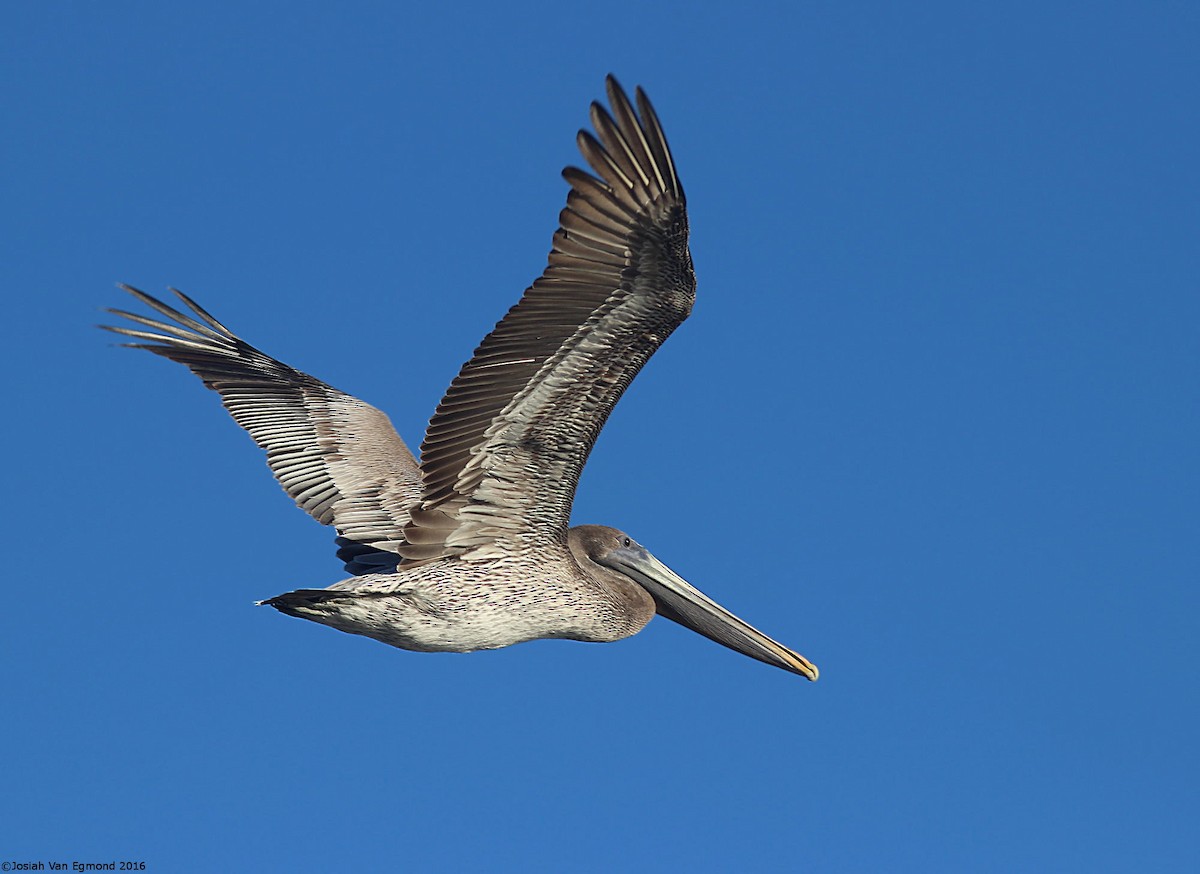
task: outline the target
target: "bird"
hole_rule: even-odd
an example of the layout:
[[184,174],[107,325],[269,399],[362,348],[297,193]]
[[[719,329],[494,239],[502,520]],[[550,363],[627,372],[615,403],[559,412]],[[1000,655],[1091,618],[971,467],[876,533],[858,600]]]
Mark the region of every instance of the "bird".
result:
[[302,509],[336,531],[337,555],[351,576],[324,589],[299,589],[258,602],[288,614],[415,652],[473,652],[544,638],[609,643],[635,634],[659,614],[737,652],[814,681],[819,675],[815,664],[745,622],[693,587],[622,530],[598,525],[569,526],[572,505],[581,470],[612,409],[644,364],[691,312],[696,290],[685,196],[659,117],[640,86],[632,100],[611,74],[605,85],[609,108],[594,100],[589,110],[592,130],[580,130],[575,141],[592,173],[570,165],[561,172],[570,187],[545,269],[486,337],[454,378],[429,423],[417,460],[382,411],[262,352],[236,335],[187,295],[171,287],[181,310],[127,284],[121,287],[156,315],[109,308],[107,312],[131,324],[98,326],[127,338],[121,345],[149,351],[187,367],[219,395],[224,407],[262,450],[277,481]]

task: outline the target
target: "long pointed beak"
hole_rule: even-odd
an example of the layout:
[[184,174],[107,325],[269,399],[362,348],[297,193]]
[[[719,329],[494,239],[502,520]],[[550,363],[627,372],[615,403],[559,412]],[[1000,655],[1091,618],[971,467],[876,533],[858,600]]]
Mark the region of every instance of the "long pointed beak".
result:
[[754,628],[728,611],[683,580],[641,546],[635,545],[617,549],[596,560],[633,579],[653,597],[659,614],[740,653],[815,681],[819,674],[817,667],[803,657]]

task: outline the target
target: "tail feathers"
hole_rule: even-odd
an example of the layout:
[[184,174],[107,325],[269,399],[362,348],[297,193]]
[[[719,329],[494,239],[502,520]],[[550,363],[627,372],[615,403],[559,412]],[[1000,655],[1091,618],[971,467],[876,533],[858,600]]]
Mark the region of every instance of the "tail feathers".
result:
[[321,605],[328,601],[339,600],[346,600],[354,597],[350,592],[324,589],[300,589],[258,602],[257,605],[271,606],[288,615],[304,618],[310,618],[310,614],[317,612],[322,612]]

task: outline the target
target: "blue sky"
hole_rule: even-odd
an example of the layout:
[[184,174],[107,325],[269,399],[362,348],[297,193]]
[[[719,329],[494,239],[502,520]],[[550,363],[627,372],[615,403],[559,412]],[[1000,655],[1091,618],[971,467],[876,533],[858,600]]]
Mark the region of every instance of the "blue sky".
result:
[[[710,871],[1196,871],[1200,468],[1198,10],[1190,4],[640,4],[200,4],[44,3],[11,8],[0,38],[2,261],[6,269],[7,531],[0,641],[5,677],[0,855],[5,861],[147,860],[147,870]],[[648,89],[665,124],[689,198],[699,290],[696,309],[621,400],[583,476],[574,520],[622,526],[695,585],[821,666],[816,685],[747,659],[662,620],[617,645],[540,642],[471,656],[409,654],[253,607],[254,600],[342,578],[331,538],[280,493],[257,450],[183,368],[109,345],[98,308],[127,305],[114,283],[181,288],[262,349],[384,408],[412,446],[453,373],[542,267],[566,188],[558,175],[608,71]]]

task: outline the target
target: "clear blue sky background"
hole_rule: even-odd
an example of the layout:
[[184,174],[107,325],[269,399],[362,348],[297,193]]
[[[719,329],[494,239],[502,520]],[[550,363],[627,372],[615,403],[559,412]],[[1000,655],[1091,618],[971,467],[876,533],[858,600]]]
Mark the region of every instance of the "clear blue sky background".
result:
[[[147,860],[149,871],[1197,871],[1198,763],[1200,188],[1200,8],[1191,3],[649,4],[26,3],[9,8],[3,28],[0,246],[5,274],[5,516],[0,856],[5,860]],[[544,264],[578,130],[608,71],[649,89],[670,136],[690,200],[699,295],[694,314],[639,377],[602,436],[582,484],[574,519],[622,526],[699,587],[821,665],[817,685],[741,657],[663,620],[618,645],[541,642],[469,657],[409,654],[253,607],[253,600],[342,578],[331,538],[280,493],[252,444],[183,368],[108,345],[98,308],[128,303],[113,283],[181,287],[261,348],[385,409],[413,446],[451,375]]]

